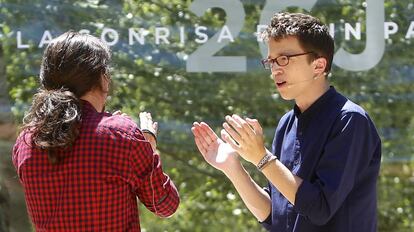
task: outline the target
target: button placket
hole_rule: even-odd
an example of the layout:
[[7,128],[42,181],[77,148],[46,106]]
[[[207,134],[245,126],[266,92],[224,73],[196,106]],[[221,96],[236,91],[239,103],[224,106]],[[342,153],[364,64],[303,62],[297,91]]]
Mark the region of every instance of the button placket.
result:
[[294,158],[292,164],[293,169],[297,167],[300,162],[300,153],[301,155],[300,148],[301,146],[300,137],[302,133],[303,132],[299,130],[297,133],[297,136],[295,140],[295,147]]

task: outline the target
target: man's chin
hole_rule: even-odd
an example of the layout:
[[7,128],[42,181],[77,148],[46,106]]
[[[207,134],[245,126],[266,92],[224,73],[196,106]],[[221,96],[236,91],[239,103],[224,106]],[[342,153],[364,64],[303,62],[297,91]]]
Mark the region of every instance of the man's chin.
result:
[[287,100],[287,101],[295,99],[293,97],[279,92],[280,95],[283,100]]

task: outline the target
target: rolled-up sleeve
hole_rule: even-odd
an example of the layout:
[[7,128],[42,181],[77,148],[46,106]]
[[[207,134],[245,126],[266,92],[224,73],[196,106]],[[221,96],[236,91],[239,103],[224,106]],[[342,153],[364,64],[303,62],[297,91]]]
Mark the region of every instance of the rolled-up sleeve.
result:
[[332,137],[326,145],[321,158],[316,169],[316,176],[309,181],[304,180],[296,193],[295,208],[298,213],[306,217],[314,224],[319,225],[323,225],[328,222],[345,200],[352,189],[359,172],[368,166],[373,150],[378,144],[379,140],[371,134],[372,127],[367,116],[357,112],[353,112],[343,114],[337,127],[334,128],[334,133]]
[[132,146],[130,157],[131,165],[131,171],[130,175],[132,184],[140,201],[152,212],[161,217],[169,217],[177,210],[180,201],[178,192],[175,186],[169,176],[163,172],[161,162],[160,156],[152,150],[150,143],[145,140],[137,140]]

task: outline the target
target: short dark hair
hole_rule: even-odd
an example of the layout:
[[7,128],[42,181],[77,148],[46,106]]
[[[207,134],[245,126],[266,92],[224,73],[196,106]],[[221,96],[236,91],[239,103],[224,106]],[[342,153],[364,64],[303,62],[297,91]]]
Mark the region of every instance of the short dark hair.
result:
[[311,51],[315,53],[316,57],[324,57],[327,61],[327,65],[325,70],[326,74],[330,72],[332,64],[334,49],[334,41],[332,37],[329,33],[329,28],[317,18],[310,15],[299,13],[280,12],[275,14],[271,19],[271,23],[266,28],[262,35],[263,39],[270,39],[279,40],[289,36],[293,36],[297,38],[301,46],[307,51]]
[[34,95],[31,107],[23,119],[23,125],[22,129],[28,129],[32,132],[31,143],[36,146],[47,151],[49,159],[52,163],[58,162],[60,157],[58,155],[60,149],[71,147],[77,137],[81,120],[81,101],[78,99],[94,88],[102,88],[102,76],[109,78],[109,64],[111,56],[109,47],[103,42],[97,38],[90,35],[69,31],[52,40],[45,50],[43,56],[40,72],[40,82],[41,86],[38,92]]

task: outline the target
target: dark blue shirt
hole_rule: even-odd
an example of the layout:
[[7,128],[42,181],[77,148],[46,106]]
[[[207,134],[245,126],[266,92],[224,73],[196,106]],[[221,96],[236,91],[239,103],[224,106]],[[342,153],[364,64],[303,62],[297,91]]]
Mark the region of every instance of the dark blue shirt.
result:
[[376,183],[379,172],[381,156],[381,142],[373,122],[362,108],[344,97],[332,87],[305,111],[301,113],[297,106],[281,118],[276,131],[272,146],[273,154],[277,155],[282,163],[296,175],[304,180],[296,194],[295,206],[291,204],[273,185],[269,183],[269,192],[272,202],[272,210],[268,218],[262,223],[265,228],[273,232],[353,232],[357,231],[372,232],[377,231],[377,219],[376,212],[377,206]]

